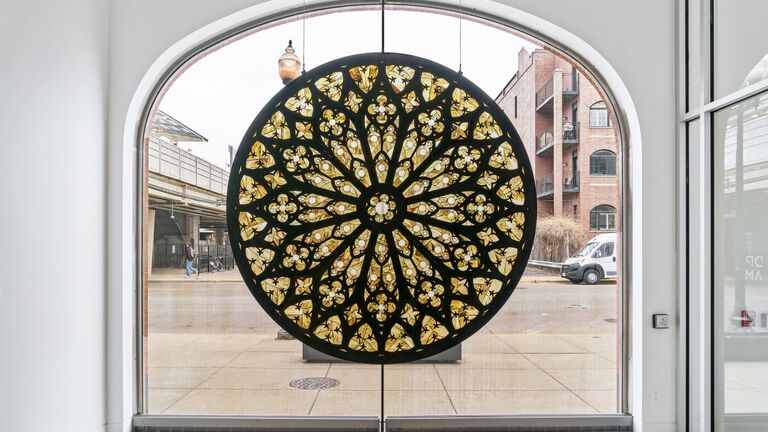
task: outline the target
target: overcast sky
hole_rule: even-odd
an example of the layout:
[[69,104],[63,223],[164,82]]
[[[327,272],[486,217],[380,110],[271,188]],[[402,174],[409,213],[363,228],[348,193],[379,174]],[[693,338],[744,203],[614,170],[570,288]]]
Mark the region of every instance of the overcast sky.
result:
[[[300,59],[302,54],[302,24],[301,20],[266,29],[232,43],[210,54],[191,66],[174,82],[161,101],[159,108],[209,139],[208,143],[180,143],[181,147],[222,167],[228,160],[228,144],[237,149],[247,128],[266,102],[281,89],[282,84],[278,76],[277,59],[283,53],[289,39],[293,39],[293,44]],[[464,19],[462,25],[462,67],[464,75],[494,98],[517,70],[517,53],[523,46],[530,51],[536,46],[510,33]],[[306,19],[306,69],[346,55],[381,51],[380,13],[376,11],[349,11]],[[459,20],[454,17],[411,11],[386,11],[386,51],[412,54],[435,61],[455,70],[459,64]]]

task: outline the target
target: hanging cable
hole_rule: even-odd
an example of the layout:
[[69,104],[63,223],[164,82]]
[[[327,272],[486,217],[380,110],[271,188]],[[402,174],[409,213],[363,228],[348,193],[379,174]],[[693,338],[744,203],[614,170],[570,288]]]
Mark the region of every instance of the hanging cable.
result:
[[304,74],[306,71],[305,51],[306,19],[306,0],[304,0],[303,3],[302,29],[302,69],[301,73]]
[[458,34],[459,42],[458,46],[459,54],[459,61],[458,74],[461,75],[463,74],[462,69],[462,31],[463,13],[463,9],[462,0],[458,0],[459,2],[459,36]]
[[381,52],[384,53],[385,51],[385,0],[381,0]]

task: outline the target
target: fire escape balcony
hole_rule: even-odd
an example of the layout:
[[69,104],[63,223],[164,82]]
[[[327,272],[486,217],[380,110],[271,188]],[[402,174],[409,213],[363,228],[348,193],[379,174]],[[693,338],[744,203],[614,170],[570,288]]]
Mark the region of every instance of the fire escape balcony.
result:
[[563,180],[563,193],[578,193],[580,190],[580,179],[578,171],[574,171],[570,173],[564,173]]
[[541,198],[553,195],[554,193],[554,188],[553,175],[551,174],[542,177],[536,180],[536,188],[537,198]]
[[[536,111],[553,111],[554,89],[554,78],[552,78],[543,85],[540,89],[536,91],[535,99],[536,107]],[[579,73],[568,73],[563,75],[562,88],[562,98],[563,102],[569,101],[579,95]]]
[[[555,141],[554,138],[553,126],[550,126],[541,133],[538,136],[536,140],[536,154],[539,155],[552,154]],[[565,145],[578,144],[579,140],[579,122],[563,122],[562,139],[562,143]]]
[[563,124],[563,144],[579,144],[579,122],[564,121]]
[[572,73],[567,73],[563,74],[562,94],[564,103],[565,102],[570,100],[579,95],[579,74],[576,72]]

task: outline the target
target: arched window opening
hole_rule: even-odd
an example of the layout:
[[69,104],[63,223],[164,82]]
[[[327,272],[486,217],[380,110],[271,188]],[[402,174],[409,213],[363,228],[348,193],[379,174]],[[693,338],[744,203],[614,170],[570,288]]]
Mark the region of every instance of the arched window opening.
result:
[[[264,47],[265,55],[301,63],[309,73],[321,64],[347,55],[378,50],[379,36],[354,38],[347,44],[338,44],[335,32],[314,35],[305,61],[300,21],[287,20],[240,34],[202,53],[167,82],[156,100],[142,144],[148,162],[142,167],[145,200],[140,200],[144,243],[141,300],[146,312],[141,323],[143,375],[142,414],[148,414],[334,416],[340,418],[378,410],[379,398],[370,396],[383,386],[377,374],[349,391],[349,398],[362,401],[362,408],[334,402],[324,392],[316,399],[294,389],[325,388],[356,380],[333,358],[300,343],[281,330],[251,295],[234,263],[226,215],[226,196],[235,150],[249,120],[292,78],[279,75],[274,63],[254,59],[254,47]],[[578,110],[589,108],[590,126],[612,128],[607,111],[608,96],[595,78],[566,55],[543,48],[546,44],[479,21],[464,21],[464,44],[480,49],[464,51],[463,72],[495,101],[524,139],[536,181],[537,231],[550,238],[551,247],[539,249],[540,261],[560,264],[584,246],[584,232],[615,230],[620,178],[605,178],[595,186],[581,181],[587,156],[600,161],[599,175],[617,175],[616,160],[622,143],[606,142],[609,130],[578,128]],[[261,222],[241,217],[239,229],[257,245],[275,244],[287,248],[305,230],[333,238],[335,230],[324,217],[327,208],[343,208],[329,202],[338,193],[321,187],[317,191],[319,221],[282,222],[277,215]],[[618,360],[624,334],[620,325],[605,325],[599,333],[555,320],[542,324],[533,316],[523,316],[508,338],[528,344],[531,332],[568,337],[575,344],[600,340],[600,351]],[[440,378],[459,382],[474,365],[456,360],[498,354],[500,362],[514,362],[514,355],[484,349],[509,343],[502,337],[478,332],[444,357],[424,360],[445,363]],[[366,35],[365,30],[379,24],[378,12],[343,8],[307,17],[308,28],[345,28],[344,33]],[[294,299],[311,289],[324,290],[305,277],[277,276],[253,295],[271,295],[286,314],[307,314]],[[431,29],[452,27],[460,15],[437,14],[425,9],[387,11],[387,25],[431,34]],[[365,151],[358,159],[314,143],[323,130],[310,126],[288,130],[292,138],[303,139],[315,157],[326,157],[342,171],[369,165]],[[257,151],[253,157],[252,182],[274,196],[288,190],[285,180],[265,165],[283,163],[287,153]],[[426,56],[450,67],[455,53],[447,43],[445,51],[411,43],[417,35],[387,32],[386,50]],[[391,415],[432,415],[436,413],[418,403],[422,393],[400,385],[400,404],[387,409]],[[487,70],[483,41],[498,40],[519,54],[505,57],[503,66]],[[536,393],[529,400],[554,412],[569,414],[591,409],[586,402],[564,407]],[[616,289],[603,291],[604,305],[615,305],[621,288],[620,274],[608,270],[599,277]],[[494,398],[481,406],[453,409],[454,414],[467,415],[489,412],[508,412],[503,402]],[[461,392],[475,396],[484,392],[507,392],[501,381],[461,387]],[[621,376],[622,361],[611,367],[578,366],[578,372]],[[618,314],[609,307],[579,311],[586,323]],[[492,290],[469,278],[470,285],[441,286],[478,296]],[[479,181],[491,191],[506,187],[507,179],[484,175]],[[571,70],[565,87],[554,92],[555,63],[559,70]],[[479,209],[484,217],[499,210],[474,197],[465,204]],[[618,390],[612,390],[611,401],[600,408],[601,413],[619,413]],[[423,379],[422,365],[402,372],[404,383]],[[364,113],[376,112],[374,92],[359,100]],[[324,313],[340,299],[334,290],[328,305],[317,303],[313,313]],[[379,81],[405,87],[408,77],[399,81],[380,70]],[[354,80],[342,83],[345,99],[350,92],[365,93]],[[568,147],[555,169],[555,140]],[[254,403],[232,400],[230,395],[245,389]],[[476,154],[459,149],[462,164],[473,164]],[[348,283],[349,290],[380,275],[365,276]],[[514,231],[520,221],[511,219],[495,226]],[[319,109],[330,102],[315,96],[309,109]],[[382,179],[360,180],[363,189],[379,185]],[[572,283],[582,282],[583,275],[560,275]],[[523,301],[522,295],[512,293],[510,305]],[[392,265],[422,266],[411,259]],[[386,244],[396,244],[392,234],[384,232]],[[405,151],[394,148],[392,157],[401,158]],[[338,319],[357,319],[352,310]],[[425,92],[412,93],[424,105]],[[496,158],[506,150],[502,148],[488,156]],[[294,205],[289,201],[281,206],[288,212]],[[435,243],[437,250],[447,253],[444,245]],[[269,395],[270,403],[262,405],[263,395]],[[548,80],[527,79],[547,74]],[[297,261],[309,250],[296,252]],[[295,112],[284,104],[281,112]],[[205,305],[217,304],[214,313]],[[438,325],[453,325],[450,318]],[[567,285],[576,294],[581,288]],[[447,398],[430,402],[446,404]],[[444,118],[430,121],[443,125]],[[569,361],[557,354],[556,361]]]
[[590,127],[611,127],[611,124],[606,105],[603,101],[599,101],[590,106],[589,119],[590,123]]
[[599,205],[590,210],[590,230],[595,231],[616,231],[616,210],[613,206],[607,205]]
[[616,154],[609,150],[598,150],[590,155],[590,175],[595,176],[616,176]]

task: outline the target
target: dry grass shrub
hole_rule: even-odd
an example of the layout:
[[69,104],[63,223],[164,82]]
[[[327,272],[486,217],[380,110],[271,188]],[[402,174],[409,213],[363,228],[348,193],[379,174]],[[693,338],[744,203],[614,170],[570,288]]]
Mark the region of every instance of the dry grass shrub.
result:
[[537,222],[532,258],[538,260],[557,262],[562,262],[567,258],[571,256],[582,247],[586,239],[587,233],[583,227],[570,217],[561,217],[549,216],[547,217],[539,218]]

